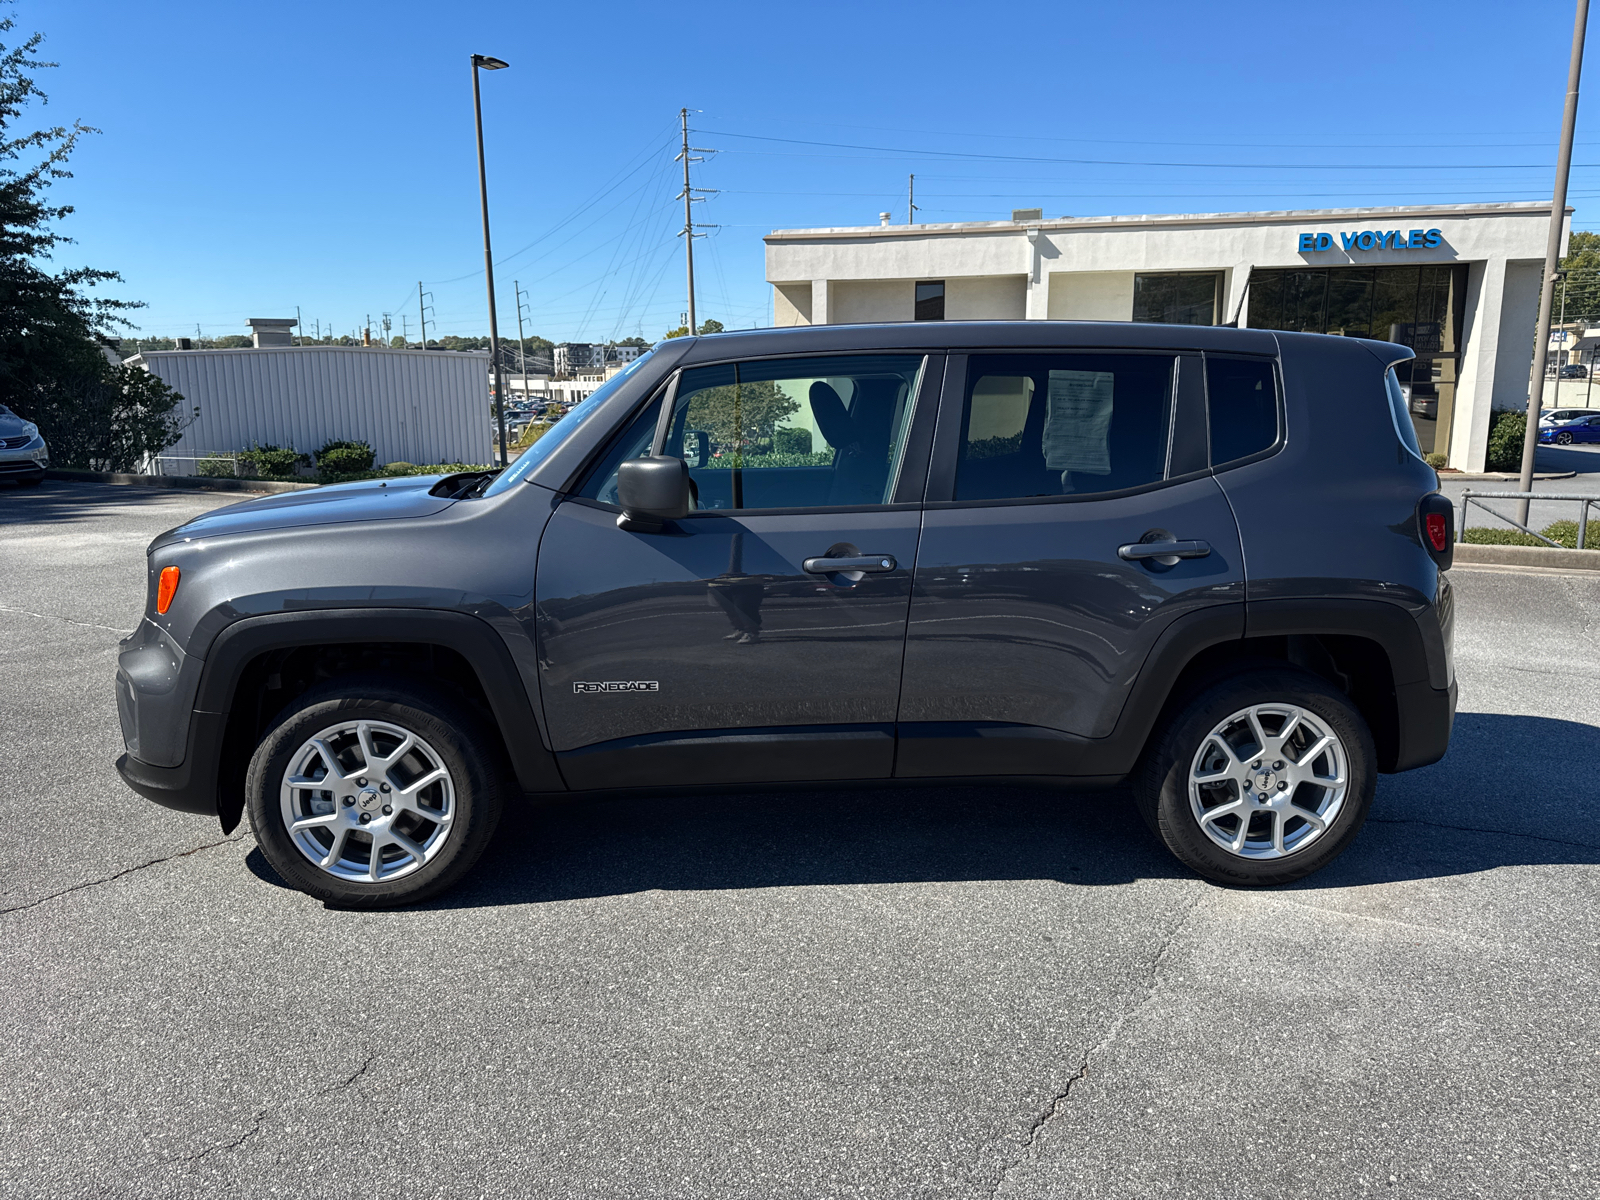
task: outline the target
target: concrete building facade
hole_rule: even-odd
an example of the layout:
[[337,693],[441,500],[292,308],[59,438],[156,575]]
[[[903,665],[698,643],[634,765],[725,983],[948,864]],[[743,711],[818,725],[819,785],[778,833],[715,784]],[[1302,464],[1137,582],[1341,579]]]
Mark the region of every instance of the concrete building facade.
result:
[[1417,351],[1417,360],[1401,372],[1423,449],[1441,452],[1458,469],[1482,470],[1493,410],[1526,407],[1542,264],[1551,208],[1547,203],[1508,203],[1241,213],[1041,219],[1022,209],[1014,221],[779,230],[766,237],[766,268],[776,325],[973,319],[1129,321],[1222,324],[1363,336],[1402,342]]

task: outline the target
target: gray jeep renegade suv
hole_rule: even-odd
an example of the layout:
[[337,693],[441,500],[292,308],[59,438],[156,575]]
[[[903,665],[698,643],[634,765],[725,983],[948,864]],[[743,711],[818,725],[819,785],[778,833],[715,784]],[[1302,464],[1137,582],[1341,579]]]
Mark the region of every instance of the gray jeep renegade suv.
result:
[[416,901],[460,880],[491,839],[506,796],[623,789],[960,780],[1103,787],[1128,782],[1142,815],[1182,862],[1215,882],[1259,886],[1297,880],[1330,861],[1359,833],[1379,774],[1431,764],[1445,753],[1455,710],[1449,582],[1453,513],[1420,455],[1392,368],[1410,349],[1352,338],[1137,324],[951,322],[750,332],[666,341],[592,395],[503,472],[334,486],[222,508],[158,537],[148,549],[148,611],[118,659],[123,779],[149,799],[235,827],[247,809],[260,850],[287,881],[336,905],[377,906]]

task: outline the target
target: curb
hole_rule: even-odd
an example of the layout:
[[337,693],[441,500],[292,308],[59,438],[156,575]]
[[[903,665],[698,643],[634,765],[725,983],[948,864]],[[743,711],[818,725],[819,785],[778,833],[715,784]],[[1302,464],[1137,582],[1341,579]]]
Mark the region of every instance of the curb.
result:
[[1486,545],[1467,543],[1456,543],[1452,562],[1467,565],[1473,564],[1600,571],[1600,549],[1562,549],[1540,546]]
[[182,476],[159,476],[51,468],[44,473],[46,478],[60,481],[89,482],[128,486],[227,492],[281,493],[310,489],[320,485],[294,482]]

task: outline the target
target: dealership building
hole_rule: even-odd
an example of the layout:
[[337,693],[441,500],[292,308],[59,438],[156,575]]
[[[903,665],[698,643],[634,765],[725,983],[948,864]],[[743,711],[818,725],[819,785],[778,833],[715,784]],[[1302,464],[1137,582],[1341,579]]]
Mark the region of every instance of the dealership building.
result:
[[1043,219],[1039,210],[1016,210],[1011,221],[779,230],[765,238],[776,325],[982,319],[1059,319],[1215,324],[1378,338],[1411,346],[1417,358],[1399,368],[1423,448],[1447,454],[1451,467],[1482,470],[1492,411],[1526,407],[1541,273],[1551,207],[1539,202],[1240,213]]

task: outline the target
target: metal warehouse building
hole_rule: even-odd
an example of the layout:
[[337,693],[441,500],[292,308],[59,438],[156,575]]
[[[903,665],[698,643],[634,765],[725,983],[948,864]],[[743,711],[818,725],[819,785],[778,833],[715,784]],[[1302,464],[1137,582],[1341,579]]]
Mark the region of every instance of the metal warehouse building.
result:
[[1063,319],[1218,324],[1237,319],[1242,326],[1379,338],[1407,344],[1418,357],[1399,369],[1422,447],[1446,454],[1452,467],[1482,470],[1493,410],[1526,407],[1541,271],[1551,207],[1546,202],[1238,213],[1044,218],[1040,210],[1016,210],[1011,221],[779,230],[766,237],[766,276],[773,289],[775,325],[955,319]]
[[143,352],[128,361],[152,372],[184,397],[183,412],[200,411],[166,455],[185,457],[234,452],[256,444],[286,446],[308,454],[331,440],[359,440],[373,445],[377,463],[489,463],[492,455],[487,353],[313,346]]

